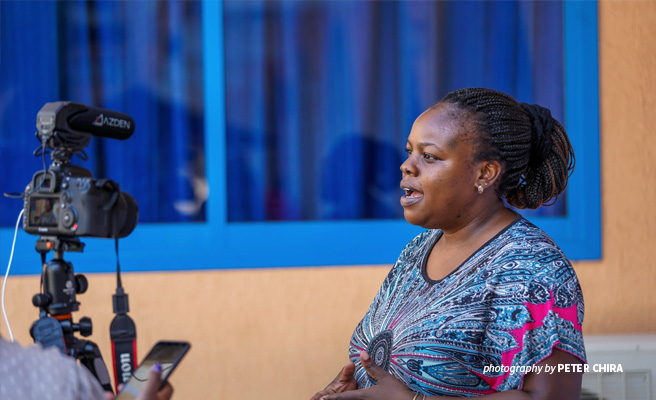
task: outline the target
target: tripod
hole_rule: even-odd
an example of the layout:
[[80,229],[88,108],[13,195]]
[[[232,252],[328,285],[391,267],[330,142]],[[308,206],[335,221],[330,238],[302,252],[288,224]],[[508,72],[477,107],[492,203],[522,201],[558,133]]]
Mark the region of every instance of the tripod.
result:
[[[112,392],[108,371],[97,344],[89,340],[80,339],[74,336],[74,332],[79,332],[82,337],[89,337],[92,333],[92,323],[90,318],[82,317],[78,323],[73,323],[72,312],[79,310],[80,303],[76,300],[76,294],[83,294],[87,289],[88,285],[86,277],[81,274],[74,274],[72,264],[64,260],[63,256],[65,251],[82,252],[85,245],[76,238],[48,237],[40,237],[36,244],[36,249],[41,255],[43,267],[41,278],[41,292],[33,296],[32,303],[40,309],[39,318],[31,326],[30,333],[35,342],[41,343],[43,347],[57,346],[63,353],[73,357],[90,370],[106,391]],[[54,250],[54,258],[46,264],[45,261],[46,255],[50,250]]]

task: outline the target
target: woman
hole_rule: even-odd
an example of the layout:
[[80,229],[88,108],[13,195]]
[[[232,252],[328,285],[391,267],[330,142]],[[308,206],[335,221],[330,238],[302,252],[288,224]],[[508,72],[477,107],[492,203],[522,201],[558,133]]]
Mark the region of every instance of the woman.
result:
[[[401,165],[404,215],[408,222],[429,229],[406,246],[353,335],[350,347],[350,359],[335,380],[311,399],[378,399],[415,400],[483,396],[492,399],[579,399],[582,373],[570,371],[586,362],[581,329],[583,314],[583,298],[576,275],[567,258],[546,234],[506,206],[503,202],[518,208],[536,208],[554,199],[564,190],[574,164],[574,154],[563,127],[543,107],[519,103],[504,93],[486,89],[462,89],[449,94],[416,119],[407,142],[408,159]],[[557,370],[563,364],[576,365],[567,372]]]
[[53,205],[51,199],[45,199],[44,210],[40,215],[38,224],[44,226],[56,226],[57,224],[56,216],[53,211]]

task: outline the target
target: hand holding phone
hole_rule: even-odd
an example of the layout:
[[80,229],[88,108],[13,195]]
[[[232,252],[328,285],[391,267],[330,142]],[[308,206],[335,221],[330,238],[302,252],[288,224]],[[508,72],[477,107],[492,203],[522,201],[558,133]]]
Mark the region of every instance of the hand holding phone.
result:
[[161,377],[162,373],[161,365],[157,363],[150,371],[149,376],[143,388],[136,397],[136,400],[170,400],[173,393],[173,387],[167,382],[162,385]]
[[173,371],[190,348],[189,342],[181,342],[159,341],[151,350],[139,366],[134,372],[131,378],[115,398],[115,400],[135,400],[139,394],[145,387],[152,368],[158,363],[161,365],[161,384],[160,388],[164,386],[168,378]]

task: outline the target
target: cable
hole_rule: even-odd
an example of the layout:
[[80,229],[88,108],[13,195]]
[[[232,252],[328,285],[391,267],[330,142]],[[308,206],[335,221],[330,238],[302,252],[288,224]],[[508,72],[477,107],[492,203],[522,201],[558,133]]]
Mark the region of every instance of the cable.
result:
[[46,167],[46,160],[45,156],[46,152],[46,141],[44,138],[42,141],[42,154],[43,170],[44,177],[45,175],[47,170]]
[[121,289],[122,292],[122,284],[120,276],[120,269],[119,252],[118,237],[115,237],[115,250],[116,254],[117,270],[117,295],[118,293],[118,289]]
[[6,312],[4,300],[5,298],[5,289],[13,257],[18,228],[23,215],[24,210],[21,210],[16,224],[15,233],[12,245],[10,258],[6,273],[3,281],[1,301],[3,315],[9,332],[11,342],[14,342],[13,336]]

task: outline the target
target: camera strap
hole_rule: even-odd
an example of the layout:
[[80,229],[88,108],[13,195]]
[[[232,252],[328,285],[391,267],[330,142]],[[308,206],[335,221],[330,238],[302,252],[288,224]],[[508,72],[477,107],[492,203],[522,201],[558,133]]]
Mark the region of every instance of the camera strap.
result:
[[120,277],[120,264],[118,260],[118,238],[115,237],[115,246],[117,257],[117,287],[116,292],[113,296],[113,310],[116,315],[113,319],[110,325],[110,335],[112,347],[112,354],[114,370],[115,383],[116,389],[120,383],[126,384],[136,367],[137,356],[136,343],[136,326],[133,320],[127,314],[129,310],[128,295],[123,290]]
[[137,354],[136,349],[136,327],[132,319],[126,314],[118,314],[113,319],[110,326],[110,332],[112,347],[112,354],[114,370],[115,383],[116,389],[120,383],[126,384],[135,369],[135,362]]

